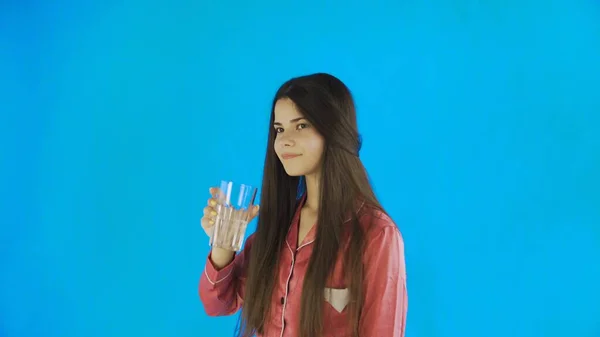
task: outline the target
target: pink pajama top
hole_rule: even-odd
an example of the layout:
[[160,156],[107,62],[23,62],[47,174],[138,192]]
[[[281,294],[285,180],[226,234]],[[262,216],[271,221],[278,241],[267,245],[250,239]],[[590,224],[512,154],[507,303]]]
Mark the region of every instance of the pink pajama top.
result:
[[[363,260],[364,266],[364,300],[359,325],[360,337],[403,337],[405,333],[407,307],[408,303],[403,239],[397,227],[387,215],[368,206],[363,202],[356,209],[359,219],[366,232]],[[280,253],[280,264],[276,275],[277,279],[272,295],[271,314],[266,320],[262,337],[295,337],[299,327],[302,286],[315,239],[316,225],[311,229],[301,244],[297,245],[300,211],[305,201],[305,195],[298,205],[284,245]],[[199,294],[206,312],[210,316],[230,315],[235,313],[241,308],[244,298],[249,252],[252,248],[253,235],[249,235],[243,249],[230,264],[219,270],[213,266],[209,254],[199,284]],[[351,336],[349,326],[347,308],[349,293],[343,270],[343,258],[349,240],[347,236],[342,243],[342,247],[331,275],[326,285],[325,293],[323,337],[340,337]],[[343,225],[350,225],[350,218]]]

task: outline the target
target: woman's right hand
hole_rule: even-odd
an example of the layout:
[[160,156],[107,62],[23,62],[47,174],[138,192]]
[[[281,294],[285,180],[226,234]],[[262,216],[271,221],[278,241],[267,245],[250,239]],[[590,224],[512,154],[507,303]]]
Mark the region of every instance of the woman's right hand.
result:
[[[201,226],[209,238],[210,239],[213,233],[217,214],[217,210],[216,208],[220,190],[218,187],[211,187],[209,191],[211,195],[207,202],[207,206],[203,209],[203,216],[201,220]],[[228,264],[232,260],[234,252],[223,248],[213,247],[211,256],[213,263],[217,268],[221,268]],[[260,206],[256,205],[251,210],[248,222],[252,221],[258,214]]]
[[[208,237],[211,238],[213,233],[217,214],[217,201],[220,195],[221,195],[219,187],[211,187],[209,190],[211,196],[208,200],[203,212],[203,216],[201,220],[201,225]],[[213,246],[211,254],[211,260],[215,268],[220,269],[229,264],[233,259],[234,251],[229,250]],[[258,214],[260,206],[256,205],[252,209],[250,215],[249,222],[253,220]]]
[[[217,212],[216,207],[217,203],[217,199],[219,196],[220,189],[217,187],[211,187],[209,190],[211,197],[208,199],[207,204],[203,211],[203,216],[201,219],[201,225],[208,237],[211,238],[214,230],[214,225],[216,220]],[[251,211],[250,216],[248,222],[250,222],[258,215],[259,209],[259,205],[254,205]]]

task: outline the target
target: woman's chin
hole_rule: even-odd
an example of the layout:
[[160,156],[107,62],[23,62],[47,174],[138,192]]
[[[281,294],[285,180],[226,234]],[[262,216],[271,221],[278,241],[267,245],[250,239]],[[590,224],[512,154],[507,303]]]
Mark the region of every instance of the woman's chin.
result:
[[294,177],[301,176],[305,175],[306,171],[298,168],[294,168],[286,167],[284,165],[284,170],[286,171],[287,175]]

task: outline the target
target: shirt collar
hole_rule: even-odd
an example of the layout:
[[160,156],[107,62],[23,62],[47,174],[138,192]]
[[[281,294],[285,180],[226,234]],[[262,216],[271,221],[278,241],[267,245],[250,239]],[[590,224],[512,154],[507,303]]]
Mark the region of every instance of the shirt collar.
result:
[[[301,211],[305,203],[307,197],[305,192],[298,200],[298,202],[291,225],[290,225],[286,239],[288,247],[293,251],[301,248],[305,246],[314,242],[316,235],[316,225],[311,228],[304,239],[302,244],[299,246],[297,245],[298,241],[299,220],[300,220]],[[358,198],[355,202],[354,213],[358,215],[363,208],[365,204],[364,198]],[[348,214],[343,224],[345,224],[351,221],[353,214]]]

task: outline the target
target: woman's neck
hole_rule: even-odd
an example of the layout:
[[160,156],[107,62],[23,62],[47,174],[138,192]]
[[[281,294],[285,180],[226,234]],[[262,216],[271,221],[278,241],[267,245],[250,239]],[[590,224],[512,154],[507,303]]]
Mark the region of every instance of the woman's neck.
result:
[[305,177],[307,198],[303,208],[307,208],[312,211],[318,212],[319,208],[320,200],[320,183],[318,174],[305,175]]

